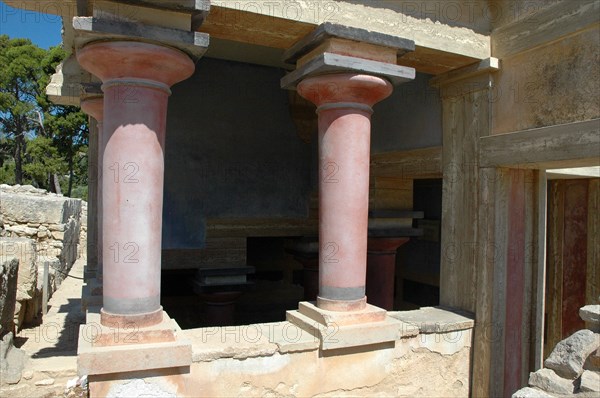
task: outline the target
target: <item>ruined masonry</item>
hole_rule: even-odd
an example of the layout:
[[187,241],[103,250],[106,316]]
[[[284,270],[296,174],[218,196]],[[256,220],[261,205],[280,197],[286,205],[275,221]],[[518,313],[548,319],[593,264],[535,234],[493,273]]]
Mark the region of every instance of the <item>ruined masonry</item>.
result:
[[545,367],[531,374],[529,380],[529,386],[514,393],[512,398],[524,398],[531,397],[542,398],[546,397],[572,395],[585,397],[590,396],[598,396],[600,389],[600,305],[588,305],[581,308],[579,312],[581,317],[586,323],[587,329],[580,330],[558,343],[558,344],[544,363]]
[[[81,254],[80,248],[85,247],[85,242],[81,242],[81,235],[85,240],[86,224],[86,203],[79,199],[73,199],[54,194],[29,186],[16,186],[0,185],[0,264],[2,264],[2,277],[8,279],[2,284],[1,295],[9,294],[14,285],[16,291],[14,317],[15,326],[18,330],[25,324],[32,322],[41,312],[41,302],[42,298],[44,263],[49,262],[49,298],[61,283],[75,261]],[[2,313],[2,334],[5,328],[12,329],[4,320],[6,314]],[[18,275],[15,282],[13,276],[16,268]],[[4,283],[8,284],[5,291]]]

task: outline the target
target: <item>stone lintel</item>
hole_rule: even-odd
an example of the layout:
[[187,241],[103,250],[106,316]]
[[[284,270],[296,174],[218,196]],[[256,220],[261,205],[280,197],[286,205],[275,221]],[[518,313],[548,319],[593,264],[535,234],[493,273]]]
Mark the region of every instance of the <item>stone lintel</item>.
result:
[[423,307],[418,310],[394,312],[389,313],[390,316],[410,325],[416,326],[421,333],[446,333],[461,330],[470,329],[474,327],[474,315],[468,312],[446,307],[439,306],[437,307]]
[[83,375],[94,375],[188,366],[192,364],[192,349],[191,342],[182,336],[182,331],[174,320],[170,319],[165,312],[163,316],[163,322],[148,328],[136,328],[126,325],[116,325],[112,327],[107,327],[100,324],[100,315],[97,308],[87,313],[86,324],[80,326],[78,346],[78,374]]
[[204,33],[186,31],[156,26],[152,26],[135,22],[130,22],[93,18],[95,17],[75,17],[73,20],[73,27],[76,33],[75,42],[75,48],[79,49],[92,42],[101,41],[115,41],[119,40],[128,41],[141,41],[171,47],[184,52],[195,61],[201,58],[207,50],[209,43],[209,35]]
[[378,46],[391,48],[395,50],[398,57],[404,54],[415,50],[415,43],[411,40],[395,36],[337,24],[327,22],[320,25],[311,33],[306,36],[285,52],[283,56],[284,62],[292,64],[296,63],[299,59],[312,51],[330,38],[339,38]]
[[390,342],[398,340],[403,336],[404,332],[408,332],[410,336],[416,336],[418,332],[415,328],[411,328],[396,319],[386,316],[383,321],[346,325],[338,325],[334,323],[327,325],[320,323],[298,311],[287,311],[286,315],[287,321],[306,331],[320,340],[320,348],[325,351],[334,349],[363,346]]
[[366,59],[348,56],[330,53],[323,53],[281,79],[281,88],[294,90],[301,81],[308,77],[327,74],[338,73],[353,73],[379,76],[387,79],[394,84],[399,84],[413,80],[415,77],[415,69]]

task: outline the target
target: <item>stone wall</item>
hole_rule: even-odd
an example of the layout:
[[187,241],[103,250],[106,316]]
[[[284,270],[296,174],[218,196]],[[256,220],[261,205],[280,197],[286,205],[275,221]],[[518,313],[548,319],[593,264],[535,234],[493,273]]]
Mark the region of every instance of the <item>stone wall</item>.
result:
[[[90,396],[166,396],[225,397],[239,396],[250,397],[411,397],[419,396],[438,397],[469,397],[471,348],[473,320],[469,317],[441,308],[423,308],[416,311],[388,313],[393,317],[401,321],[397,340],[384,343],[323,350],[321,338],[289,322],[284,322],[222,327],[214,327],[184,330],[179,333],[192,344],[192,363],[190,369],[151,369],[141,372],[95,376],[90,374]],[[144,355],[130,355],[131,361],[146,361],[140,366],[148,366]],[[88,371],[85,367],[80,355],[79,372],[83,374]],[[325,339],[337,339],[334,329]],[[366,333],[357,324],[356,334]]]
[[0,262],[15,257],[19,260],[15,315],[15,321],[18,328],[34,319],[41,310],[41,297],[43,278],[44,263],[49,262],[49,296],[53,293],[65,278],[74,262],[79,257],[80,235],[83,232],[81,226],[82,200],[68,198],[29,186],[17,186],[0,185]]

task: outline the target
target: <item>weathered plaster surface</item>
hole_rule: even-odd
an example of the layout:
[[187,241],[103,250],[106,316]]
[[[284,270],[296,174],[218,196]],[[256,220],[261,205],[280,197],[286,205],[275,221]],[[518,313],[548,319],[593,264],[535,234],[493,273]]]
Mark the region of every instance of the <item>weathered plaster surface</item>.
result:
[[[105,396],[107,392],[131,388],[133,382],[151,392],[159,389],[178,396],[209,397],[401,397],[428,396],[465,397],[469,395],[472,319],[443,309],[425,308],[420,319],[428,318],[428,322],[409,325],[416,329],[409,336],[387,343],[325,351],[319,350],[320,342],[313,335],[288,322],[184,330],[181,335],[192,342],[193,363],[188,367],[90,377],[91,396]],[[427,333],[431,325],[438,325],[443,332]],[[413,311],[409,316],[416,320],[417,311]],[[399,312],[392,315],[401,318],[405,313]]]
[[600,53],[598,49],[600,45],[600,29],[596,26],[558,41],[503,59],[501,70],[498,74],[493,93],[493,133],[498,134],[554,125],[594,119],[600,117],[600,102],[597,94],[600,90]]
[[[466,1],[455,2],[451,10],[441,2],[395,2],[391,5],[386,1],[333,1],[323,2],[311,0],[299,0],[289,4],[282,4],[266,0],[254,1],[250,4],[232,0],[212,1],[213,11],[219,12],[219,8],[240,10],[257,14],[286,19],[308,24],[318,25],[324,22],[332,22],[394,35],[414,40],[417,46],[425,47],[463,55],[479,59],[490,57],[489,37],[477,31],[487,30],[484,8],[479,6],[477,12],[471,11],[473,4]],[[446,25],[438,21],[448,22],[452,19],[456,20],[455,26]],[[210,24],[210,15],[206,23]]]

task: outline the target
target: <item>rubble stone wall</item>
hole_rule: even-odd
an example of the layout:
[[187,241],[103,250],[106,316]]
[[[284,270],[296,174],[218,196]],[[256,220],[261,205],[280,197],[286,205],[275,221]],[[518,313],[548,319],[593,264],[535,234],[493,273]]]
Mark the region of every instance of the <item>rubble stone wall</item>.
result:
[[68,198],[29,186],[17,186],[0,185],[0,263],[15,257],[19,262],[16,293],[15,322],[18,328],[32,321],[40,313],[42,291],[44,263],[49,262],[49,297],[58,288],[82,251],[81,234],[85,232],[85,227],[81,227],[81,214],[86,208],[82,200]]

